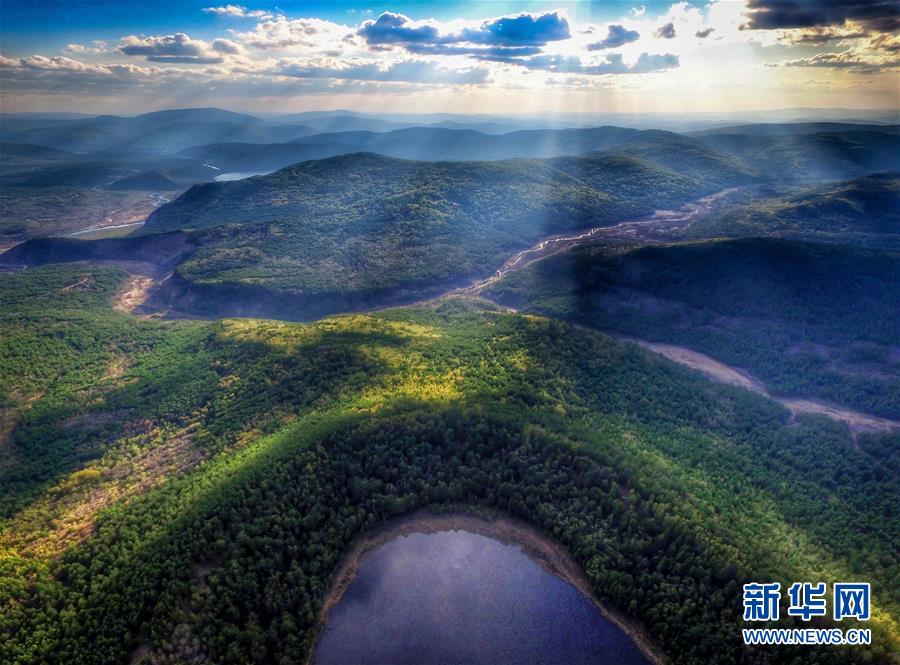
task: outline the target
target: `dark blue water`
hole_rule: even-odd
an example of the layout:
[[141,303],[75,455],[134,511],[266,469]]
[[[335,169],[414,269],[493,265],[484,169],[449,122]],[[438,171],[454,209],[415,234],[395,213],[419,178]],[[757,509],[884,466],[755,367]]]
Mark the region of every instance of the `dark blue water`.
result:
[[317,665],[454,665],[520,665],[547,663],[572,665],[604,663],[622,665],[649,663],[623,631],[603,617],[595,605],[574,587],[542,569],[515,545],[505,545],[491,538],[462,531],[445,531],[431,534],[416,533],[399,538],[379,548],[361,563],[356,576],[331,612],[317,649]]

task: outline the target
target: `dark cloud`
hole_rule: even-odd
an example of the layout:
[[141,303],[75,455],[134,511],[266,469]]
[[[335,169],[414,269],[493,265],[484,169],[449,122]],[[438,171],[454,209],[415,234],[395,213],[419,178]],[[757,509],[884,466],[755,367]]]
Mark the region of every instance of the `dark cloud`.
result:
[[536,15],[522,14],[512,17],[504,17],[484,22],[479,29],[464,29],[456,40],[500,46],[542,46],[549,42],[570,39],[568,20],[554,12]]
[[119,52],[131,56],[143,56],[149,61],[175,63],[213,64],[223,63],[224,58],[215,51],[211,50],[207,44],[200,40],[194,40],[184,33],[176,33],[171,35],[147,37],[143,39],[133,35],[124,38],[118,47]]
[[601,41],[590,44],[585,48],[590,51],[621,47],[628,43],[636,41],[640,36],[637,31],[628,30],[621,25],[612,24],[608,28],[607,37]]
[[525,14],[486,21],[477,28],[467,28],[457,33],[441,35],[437,27],[423,23],[416,23],[404,15],[385,11],[377,19],[363,22],[355,33],[364,38],[369,45],[397,44],[407,46],[428,44],[434,46],[466,43],[500,47],[543,46],[549,42],[570,38],[568,20],[554,12],[535,15]]
[[679,66],[679,60],[677,56],[672,54],[654,54],[642,53],[634,64],[628,65],[624,62],[622,54],[612,53],[607,55],[602,62],[584,64],[578,56],[540,55],[523,59],[512,59],[492,58],[490,59],[517,64],[532,70],[540,70],[563,74],[586,75],[634,74],[656,72],[671,69]]
[[867,30],[886,33],[900,30],[900,0],[748,0],[748,23],[741,28],[763,30],[841,26],[850,21],[863,25]]
[[697,31],[695,34],[696,37],[703,39],[707,38],[715,29],[710,27],[702,30]]
[[796,31],[786,34],[783,40],[792,45],[809,46],[820,46],[830,42],[846,40],[862,39],[868,37],[870,33],[863,31],[849,32],[830,29],[819,29]]
[[816,67],[848,69],[862,74],[871,74],[900,67],[900,58],[868,58],[859,54],[847,52],[839,53],[822,53],[806,58],[783,62],[780,66],[789,67]]
[[660,38],[671,39],[676,37],[676,33],[673,21],[665,24],[655,31],[655,37]]

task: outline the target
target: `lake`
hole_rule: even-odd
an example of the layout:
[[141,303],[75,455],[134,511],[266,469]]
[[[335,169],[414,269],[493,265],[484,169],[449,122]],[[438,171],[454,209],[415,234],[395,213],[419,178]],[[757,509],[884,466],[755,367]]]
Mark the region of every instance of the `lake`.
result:
[[593,601],[568,582],[546,571],[516,544],[506,544],[488,536],[461,530],[448,530],[429,533],[411,533],[392,539],[361,559],[355,576],[330,612],[316,648],[317,665],[416,664],[522,665],[529,663],[586,663],[645,664],[650,662],[620,627],[605,617]]

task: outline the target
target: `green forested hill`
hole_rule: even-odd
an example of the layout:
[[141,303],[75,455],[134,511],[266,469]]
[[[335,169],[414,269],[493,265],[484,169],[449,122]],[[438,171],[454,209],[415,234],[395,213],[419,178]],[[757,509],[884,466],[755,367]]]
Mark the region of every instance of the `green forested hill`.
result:
[[778,394],[816,396],[893,418],[900,418],[900,370],[896,358],[900,317],[900,256],[898,252],[774,239],[753,238],[631,248],[585,248],[552,257],[508,276],[488,290],[487,295],[504,304],[650,340],[682,345],[752,372]]
[[[624,210],[652,210],[652,202],[661,199],[662,204],[715,190],[710,185],[630,156],[606,155],[590,158],[560,158],[548,160],[511,160],[496,162],[420,162],[396,159],[368,153],[358,153],[327,159],[303,162],[268,175],[231,182],[208,183],[195,186],[175,201],[153,212],[142,232],[146,233],[184,229],[202,229],[229,224],[255,224],[279,222],[301,228],[319,223],[356,222],[359,216],[385,220],[404,212],[415,222],[440,222],[441,218],[472,217],[488,226],[509,227],[515,218],[524,231],[543,222],[546,230],[576,228],[596,220],[601,221]],[[619,194],[619,185],[630,184],[623,194]],[[733,181],[740,180],[740,174],[732,173]]]
[[753,126],[704,132],[693,135],[714,150],[728,154],[760,172],[771,182],[813,182],[832,179],[844,179],[879,172],[897,171],[900,166],[900,129],[897,125],[881,126],[838,125],[832,128],[818,127],[814,125],[774,125],[775,132],[759,131],[763,126]]
[[[727,172],[712,182],[622,155],[495,162],[411,162],[368,154],[353,155],[302,163],[267,176],[195,186],[151,215],[140,236],[181,229],[189,230],[192,254],[182,260],[153,303],[160,308],[211,316],[264,314],[303,319],[339,311],[416,300],[488,275],[514,253],[551,234],[613,223],[677,205],[717,190],[725,177],[732,184],[743,181],[745,174]],[[37,240],[6,253],[4,261],[35,263]],[[130,259],[122,245],[98,243],[111,259]],[[65,251],[97,257],[97,251],[77,252],[74,244]]]
[[[301,663],[313,640],[315,616],[335,566],[355,534],[420,506],[462,504],[500,510],[531,521],[568,547],[601,599],[644,625],[675,663],[744,662],[887,662],[900,643],[897,621],[900,564],[893,541],[898,495],[897,437],[864,435],[855,442],[837,424],[801,417],[794,423],[777,404],[739,389],[712,384],[635,347],[558,321],[499,312],[486,305],[462,301],[298,324],[267,321],[165,322],[138,319],[113,311],[107,303],[125,279],[119,271],[70,265],[0,275],[0,333],[4,340],[0,377],[4,424],[0,478],[0,660],[5,663],[125,663],[136,654],[152,655],[156,662]],[[874,597],[873,647],[744,650],[739,646],[743,581],[871,579]]]
[[754,236],[775,235],[800,239],[867,245],[878,247],[900,247],[900,177],[895,173],[886,173],[809,187],[786,194],[774,193],[699,220],[686,231],[692,237],[728,236]]

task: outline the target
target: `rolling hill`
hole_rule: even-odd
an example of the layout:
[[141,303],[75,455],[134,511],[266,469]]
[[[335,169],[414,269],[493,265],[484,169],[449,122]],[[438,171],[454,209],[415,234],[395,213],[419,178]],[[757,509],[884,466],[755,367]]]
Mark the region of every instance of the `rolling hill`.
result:
[[77,158],[76,154],[67,151],[55,149],[33,144],[21,143],[5,143],[0,143],[0,160],[3,164],[22,162],[29,163],[34,162],[57,161],[72,160]]
[[892,124],[869,124],[846,122],[784,122],[780,123],[759,123],[723,126],[699,131],[688,132],[688,135],[696,137],[706,137],[718,135],[732,135],[739,134],[760,137],[764,136],[773,137],[798,136],[817,134],[830,134],[876,130],[895,135],[900,133],[900,125]]
[[[710,185],[626,157],[608,156],[598,159],[562,158],[558,160],[457,163],[412,162],[362,154],[303,163],[275,173],[236,182],[198,185],[151,215],[141,233],[187,229],[198,236],[198,251],[179,266],[165,293],[190,311],[214,311],[222,302],[241,303],[232,313],[276,311],[291,318],[425,297],[486,275],[501,265],[508,255],[554,233],[603,225],[651,212],[658,205],[676,205],[710,192]],[[209,297],[224,286],[230,291],[227,298]]]
[[109,115],[63,121],[55,120],[44,126],[33,126],[18,130],[15,121],[3,129],[3,141],[35,144],[78,153],[110,153],[114,155],[129,151],[133,153],[171,153],[190,146],[220,141],[272,142],[289,140],[315,131],[300,125],[283,125],[269,124],[256,117],[213,108],[195,108],[154,112],[131,117],[113,116]]
[[781,237],[856,244],[878,247],[900,248],[900,175],[885,173],[809,187],[787,193],[776,191],[767,193],[747,203],[700,220],[687,229],[688,237],[728,236],[741,237],[775,235]]
[[752,238],[633,248],[585,248],[558,255],[511,274],[489,288],[485,294],[500,303],[647,340],[684,346],[750,372],[778,394],[812,396],[900,420],[900,371],[895,356],[900,324],[900,255],[897,251],[868,249],[776,239]]
[[[291,318],[306,318],[330,312],[415,300],[490,274],[513,252],[552,234],[609,224],[649,213],[661,206],[676,206],[714,191],[721,183],[700,181],[623,155],[495,162],[412,162],[364,153],[302,163],[266,176],[196,185],[172,202],[155,210],[139,233],[146,235],[185,230],[197,250],[177,266],[175,274],[156,295],[156,306],[203,315],[276,315]],[[35,262],[34,241],[8,251],[2,261]],[[108,258],[127,259],[122,250],[110,251]]]
[[[674,160],[674,151],[693,143],[693,150],[715,152],[698,140],[670,132],[644,131],[607,126],[587,129],[523,130],[499,134],[488,134],[470,129],[450,129],[435,127],[404,128],[387,132],[355,131],[319,134],[300,138],[287,144],[264,145],[228,144],[199,145],[180,152],[179,156],[211,162],[226,170],[241,170],[250,171],[280,168],[296,162],[364,151],[405,159],[439,161],[501,160],[515,158],[546,158],[613,150],[627,152],[631,141],[638,152],[641,138],[661,148],[667,140],[673,143],[670,153]],[[747,171],[746,167],[731,158],[730,171],[736,168]],[[652,151],[642,150],[642,156],[652,155]]]
[[118,190],[161,191],[171,191],[179,188],[179,184],[166,174],[160,171],[148,171],[118,180],[104,187],[114,191]]
[[766,176],[771,182],[807,181],[845,179],[886,171],[900,172],[900,133],[897,126],[865,126],[861,129],[851,125],[851,130],[803,133],[799,132],[785,134],[748,132],[740,133],[714,133],[697,138],[714,149],[731,154]]

